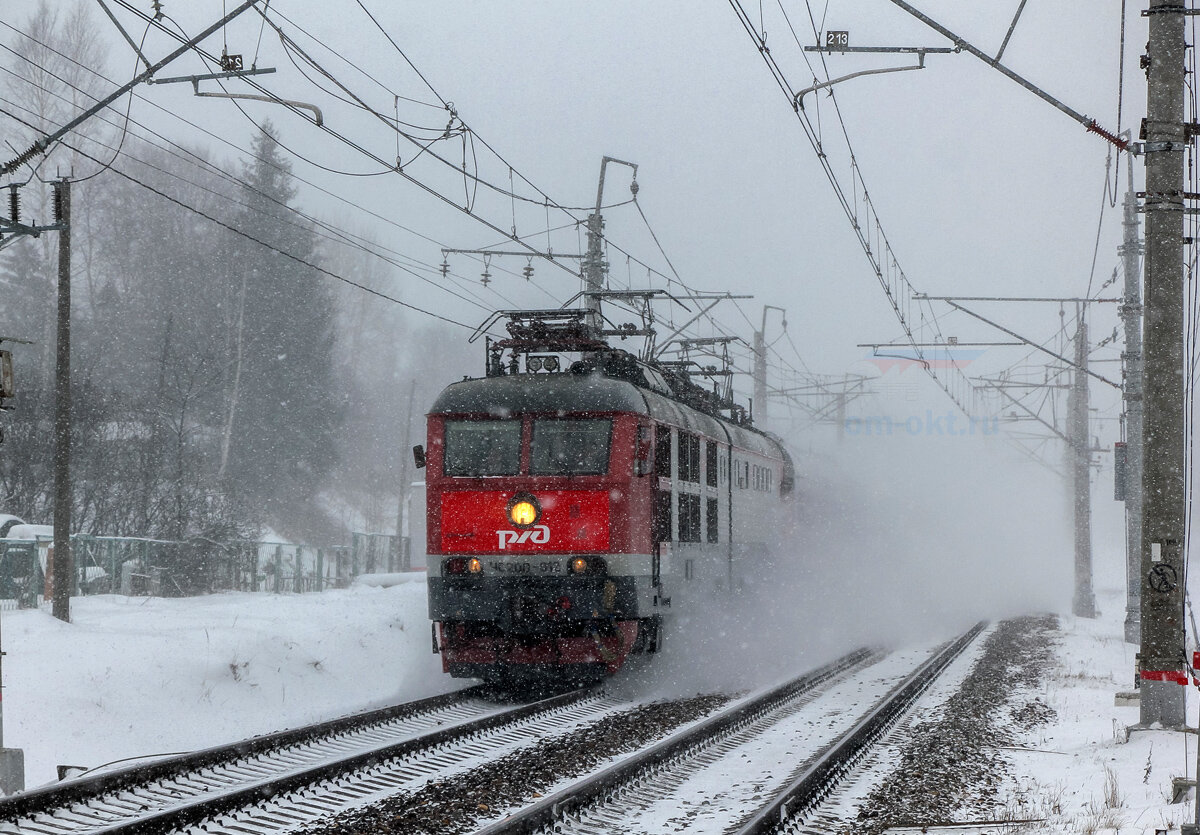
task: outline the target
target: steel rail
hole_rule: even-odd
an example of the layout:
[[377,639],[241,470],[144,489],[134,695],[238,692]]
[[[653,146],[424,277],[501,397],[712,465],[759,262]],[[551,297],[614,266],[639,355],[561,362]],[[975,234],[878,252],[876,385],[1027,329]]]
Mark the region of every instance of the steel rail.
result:
[[474,835],[514,835],[551,827],[558,821],[631,779],[641,771],[656,766],[682,754],[699,743],[753,721],[799,695],[812,689],[867,660],[872,654],[868,649],[858,649],[836,660],[711,717],[595,774],[537,802],[521,811],[477,831]]
[[[415,717],[469,701],[487,690],[480,686],[457,692],[236,743],[62,785],[0,800],[0,826],[33,816],[66,813],[79,818],[79,805],[102,804],[115,793],[132,792],[149,786],[156,781],[185,778],[209,768],[234,765],[243,759],[285,750],[288,746],[309,744],[391,720]],[[571,704],[594,692],[595,687],[576,690],[366,750],[331,757],[318,764],[288,770],[274,777],[253,777],[228,787],[216,787],[210,792],[181,798],[156,810],[131,811],[128,820],[100,821],[84,830],[90,834],[128,835],[164,832],[262,801],[288,791],[427,748],[453,742]],[[129,801],[119,799],[110,805],[129,805]],[[36,826],[45,827],[53,820],[37,821]]]
[[819,754],[811,764],[768,804],[736,830],[736,835],[764,835],[775,832],[790,818],[810,810],[829,794],[858,760],[902,715],[933,683],[951,662],[960,655],[983,630],[986,624],[980,622],[919,667],[845,734]]
[[53,784],[0,798],[0,823],[21,816],[29,816],[79,803],[116,791],[126,790],[152,781],[166,779],[238,759],[387,721],[402,719],[456,705],[482,695],[486,691],[482,685],[449,693],[338,718],[298,728],[282,730],[230,744],[216,746],[185,754],[171,756],[112,771]]

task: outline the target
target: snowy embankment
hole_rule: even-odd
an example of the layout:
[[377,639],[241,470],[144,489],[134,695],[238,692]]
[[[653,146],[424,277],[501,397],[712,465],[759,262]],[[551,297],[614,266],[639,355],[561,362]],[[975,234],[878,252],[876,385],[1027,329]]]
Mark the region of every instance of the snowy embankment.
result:
[[25,749],[27,787],[54,781],[58,764],[95,767],[124,758],[193,750],[386,704],[422,697],[462,686],[441,673],[439,660],[431,653],[424,578],[422,573],[409,582],[385,588],[362,586],[308,595],[222,594],[196,598],[170,599],[106,595],[72,600],[72,624],[65,624],[38,610],[2,612],[4,745]]
[[[1036,695],[1057,714],[1046,724],[1036,727],[1006,752],[1011,777],[1004,798],[1004,816],[1045,821],[1031,828],[1038,832],[1131,833],[1179,832],[1179,824],[1196,820],[1194,795],[1180,793],[1178,803],[1173,803],[1173,778],[1195,778],[1197,752],[1195,735],[1167,730],[1137,730],[1140,710],[1137,704],[1117,704],[1116,693],[1132,691],[1136,646],[1123,641],[1124,590],[1100,590],[1097,596],[1100,616],[1093,620],[1061,615],[1056,657]],[[1188,725],[1197,726],[1197,690],[1187,688]]]

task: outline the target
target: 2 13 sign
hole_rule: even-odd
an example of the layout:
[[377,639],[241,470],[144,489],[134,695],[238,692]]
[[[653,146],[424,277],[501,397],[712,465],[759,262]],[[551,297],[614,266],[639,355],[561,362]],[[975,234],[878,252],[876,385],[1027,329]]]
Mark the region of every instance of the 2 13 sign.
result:
[[846,48],[849,47],[849,35],[848,30],[836,31],[838,30],[827,30],[825,45],[826,49]]

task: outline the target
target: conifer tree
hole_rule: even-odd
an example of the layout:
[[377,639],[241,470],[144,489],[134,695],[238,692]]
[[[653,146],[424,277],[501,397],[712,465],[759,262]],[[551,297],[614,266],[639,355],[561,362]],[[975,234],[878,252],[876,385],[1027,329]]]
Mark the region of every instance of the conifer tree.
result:
[[254,143],[252,160],[243,171],[245,207],[237,214],[236,225],[262,244],[244,239],[237,243],[229,283],[234,308],[230,319],[230,369],[227,382],[228,409],[220,470],[250,499],[260,501],[269,514],[310,497],[334,462],[333,434],[337,423],[337,393],[333,383],[334,297],[323,276],[310,266],[320,258],[311,226],[288,209],[296,195],[289,166],[268,123]]

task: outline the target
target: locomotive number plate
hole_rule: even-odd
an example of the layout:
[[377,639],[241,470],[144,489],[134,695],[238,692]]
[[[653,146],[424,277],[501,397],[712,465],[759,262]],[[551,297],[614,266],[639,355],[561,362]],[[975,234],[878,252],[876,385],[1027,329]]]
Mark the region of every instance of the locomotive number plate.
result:
[[488,572],[506,575],[552,575],[565,573],[565,566],[560,561],[492,561],[487,564]]

